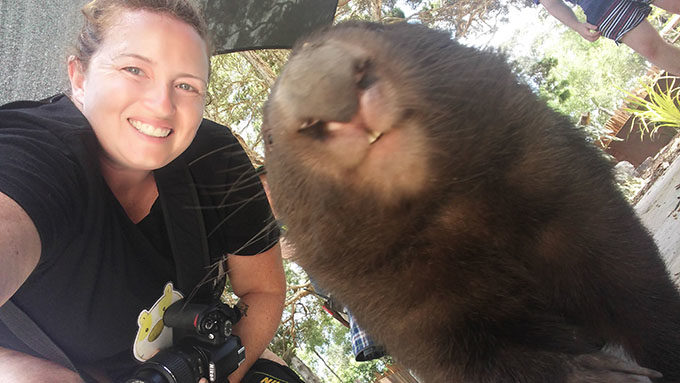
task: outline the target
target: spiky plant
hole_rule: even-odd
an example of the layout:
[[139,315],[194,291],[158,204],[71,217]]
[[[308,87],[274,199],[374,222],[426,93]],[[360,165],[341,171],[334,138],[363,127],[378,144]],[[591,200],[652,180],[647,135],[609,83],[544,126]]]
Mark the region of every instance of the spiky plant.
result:
[[[643,84],[642,86],[648,95],[649,99],[644,98],[629,92],[631,107],[625,108],[625,110],[633,114],[633,123],[639,122],[641,139],[646,135],[653,135],[659,128],[666,127],[674,128],[676,131],[680,131],[680,85],[676,85],[677,77],[666,75],[658,78],[654,85]],[[663,91],[659,85],[662,81],[666,81],[668,87]]]

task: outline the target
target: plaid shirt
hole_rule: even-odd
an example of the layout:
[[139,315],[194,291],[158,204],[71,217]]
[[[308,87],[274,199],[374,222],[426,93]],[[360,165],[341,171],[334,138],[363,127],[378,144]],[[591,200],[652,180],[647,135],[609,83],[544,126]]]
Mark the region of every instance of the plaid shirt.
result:
[[384,350],[381,346],[375,345],[373,341],[367,333],[358,327],[352,315],[348,312],[353,353],[354,353],[356,361],[366,361],[379,358],[385,355]]

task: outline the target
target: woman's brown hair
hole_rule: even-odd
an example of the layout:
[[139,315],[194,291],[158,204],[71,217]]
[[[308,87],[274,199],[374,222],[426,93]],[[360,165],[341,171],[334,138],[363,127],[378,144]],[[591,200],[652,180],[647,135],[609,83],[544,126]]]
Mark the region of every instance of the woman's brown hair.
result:
[[197,1],[193,0],[92,0],[81,9],[84,16],[84,24],[76,42],[74,55],[81,63],[84,69],[88,69],[90,59],[98,50],[104,38],[106,31],[115,23],[122,10],[145,10],[172,16],[192,26],[205,42],[208,48],[208,55],[212,55],[212,45],[210,40],[206,21],[203,15],[201,7]]

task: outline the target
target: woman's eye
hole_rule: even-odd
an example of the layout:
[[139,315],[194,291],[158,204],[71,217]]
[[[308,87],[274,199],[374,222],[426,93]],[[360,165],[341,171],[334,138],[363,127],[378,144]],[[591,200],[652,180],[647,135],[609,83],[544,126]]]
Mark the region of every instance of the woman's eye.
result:
[[193,92],[197,92],[197,89],[193,87],[193,86],[186,83],[181,83],[177,85],[178,88],[186,91]]
[[134,75],[140,75],[143,73],[141,69],[136,67],[126,67],[122,69]]

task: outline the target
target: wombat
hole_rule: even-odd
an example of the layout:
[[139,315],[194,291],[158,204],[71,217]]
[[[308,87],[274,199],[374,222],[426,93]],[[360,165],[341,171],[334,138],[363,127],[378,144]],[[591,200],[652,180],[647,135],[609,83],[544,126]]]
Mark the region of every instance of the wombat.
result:
[[297,43],[264,108],[265,156],[274,207],[287,229],[286,237],[295,250],[296,261],[325,289],[350,308],[359,325],[386,347],[387,351],[426,383],[441,382],[680,382],[680,297],[650,236],[614,183],[611,164],[567,118],[553,111],[516,78],[501,54],[460,45],[446,33],[411,24],[349,23],[331,27]]

